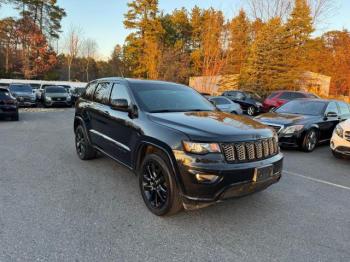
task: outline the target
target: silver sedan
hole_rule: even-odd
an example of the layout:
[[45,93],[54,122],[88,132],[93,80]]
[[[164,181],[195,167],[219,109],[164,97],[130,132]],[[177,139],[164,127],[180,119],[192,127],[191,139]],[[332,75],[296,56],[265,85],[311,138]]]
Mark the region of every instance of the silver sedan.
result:
[[236,114],[243,114],[243,110],[242,110],[240,105],[225,97],[221,96],[216,96],[218,97],[209,97],[208,100],[214,104],[218,109],[224,112],[226,112]]

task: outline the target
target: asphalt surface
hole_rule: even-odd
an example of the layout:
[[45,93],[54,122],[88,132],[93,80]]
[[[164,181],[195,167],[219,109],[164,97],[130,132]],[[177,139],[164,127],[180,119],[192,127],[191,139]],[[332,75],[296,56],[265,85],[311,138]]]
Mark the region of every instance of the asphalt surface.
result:
[[106,157],[84,162],[78,159],[75,152],[72,128],[74,109],[64,109],[57,112],[22,112],[19,122],[0,121],[0,261],[228,261],[350,261],[350,161],[334,159],[326,145],[309,154],[291,150],[285,151],[285,172],[282,180],[265,191],[243,198],[232,200],[196,211],[184,212],[172,217],[160,218],[153,215],[146,209],[139,193],[137,179],[132,173]]

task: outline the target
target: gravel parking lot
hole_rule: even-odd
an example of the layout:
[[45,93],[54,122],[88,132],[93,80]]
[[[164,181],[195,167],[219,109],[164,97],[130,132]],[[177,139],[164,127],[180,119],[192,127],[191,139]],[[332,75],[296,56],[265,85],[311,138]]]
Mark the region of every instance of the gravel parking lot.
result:
[[105,157],[86,162],[79,160],[75,152],[72,126],[74,109],[61,109],[56,112],[21,112],[19,122],[0,121],[0,261],[346,261],[350,261],[350,161],[334,159],[326,145],[309,154],[291,150],[285,151],[285,173],[281,182],[260,193],[243,198],[229,201],[196,211],[183,212],[176,216],[167,218],[156,217],[147,210],[139,193],[137,179],[131,172]]

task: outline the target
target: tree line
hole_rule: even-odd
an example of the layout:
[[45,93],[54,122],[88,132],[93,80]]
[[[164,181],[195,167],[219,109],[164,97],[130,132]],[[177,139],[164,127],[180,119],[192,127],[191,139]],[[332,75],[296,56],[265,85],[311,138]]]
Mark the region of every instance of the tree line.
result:
[[331,88],[335,94],[350,94],[350,34],[347,30],[337,31],[330,31],[316,37],[315,30],[332,6],[332,0],[248,0],[248,10],[241,9],[236,16],[229,18],[225,17],[222,11],[212,8],[201,8],[196,6],[190,10],[183,8],[167,13],[159,9],[158,0],[130,0],[123,24],[130,32],[123,45],[116,45],[108,61],[100,61],[97,57],[98,48],[94,39],[84,39],[78,29],[74,28],[65,34],[65,50],[58,55],[55,46],[61,34],[61,20],[66,14],[64,9],[58,6],[56,0],[2,0],[2,4],[11,3],[19,12],[20,18],[6,18],[0,21],[0,76],[51,79],[88,81],[95,78],[109,76],[119,76],[166,80],[188,84],[189,78],[193,76],[239,75],[239,84],[242,88],[255,90],[261,94],[277,89],[297,89],[305,70],[332,76]]

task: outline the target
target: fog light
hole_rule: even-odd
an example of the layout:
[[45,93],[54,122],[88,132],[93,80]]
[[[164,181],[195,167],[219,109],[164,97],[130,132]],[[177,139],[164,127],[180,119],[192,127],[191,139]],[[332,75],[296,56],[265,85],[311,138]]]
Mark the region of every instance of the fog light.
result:
[[205,174],[198,174],[198,172],[195,176],[198,182],[205,183],[212,183],[216,182],[219,178],[219,177],[215,175]]

